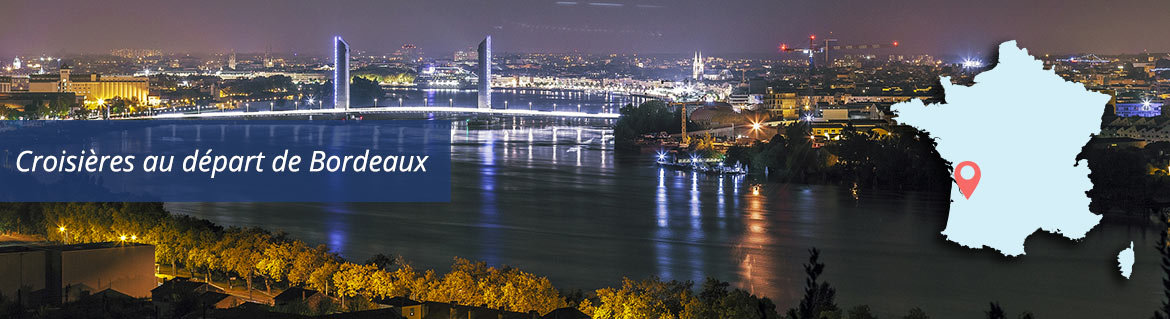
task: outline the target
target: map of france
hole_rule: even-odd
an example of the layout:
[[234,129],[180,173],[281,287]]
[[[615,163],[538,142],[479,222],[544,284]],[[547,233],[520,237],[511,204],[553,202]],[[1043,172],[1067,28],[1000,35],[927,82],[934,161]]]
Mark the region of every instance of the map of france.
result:
[[[892,105],[899,121],[927,131],[936,138],[941,156],[956,165],[956,182],[971,179],[978,183],[978,189],[960,189],[960,183],[952,186],[949,218],[943,234],[947,239],[971,248],[992,248],[1007,256],[1023,255],[1025,238],[1039,230],[1055,233],[1075,240],[1083,238],[1102,218],[1088,210],[1090,200],[1084,193],[1091,188],[1087,164],[1076,162],[1076,156],[1093,134],[1099,131],[1101,114],[1110,97],[1104,94],[1089,91],[1081,84],[1064,80],[1012,41],[1000,43],[997,66],[975,76],[973,86],[952,84],[949,77],[940,77],[946,103],[928,104],[916,100]],[[979,166],[959,164],[971,161]]]

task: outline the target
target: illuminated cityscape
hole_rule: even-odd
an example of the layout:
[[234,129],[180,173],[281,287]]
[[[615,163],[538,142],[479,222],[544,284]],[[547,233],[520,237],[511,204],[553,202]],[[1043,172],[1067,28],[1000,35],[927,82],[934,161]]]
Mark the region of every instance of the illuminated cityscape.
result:
[[[405,120],[443,124],[441,152],[451,152],[449,202],[0,203],[0,318],[483,318],[512,319],[753,318],[1097,318],[1144,317],[1165,304],[1162,270],[1170,249],[1139,244],[1132,279],[1120,281],[1112,258],[1128,242],[1166,241],[1162,222],[1170,206],[1170,141],[1170,46],[1158,29],[1170,2],[1131,4],[1083,1],[760,1],[397,1],[159,2],[113,0],[98,2],[30,2],[0,13],[11,26],[37,26],[0,37],[0,133],[42,123],[165,123],[171,120],[269,120],[354,125]],[[1028,237],[1028,256],[1004,258],[985,249],[963,248],[943,238],[955,165],[940,155],[938,136],[900,120],[890,106],[909,101],[946,102],[941,80],[971,86],[997,64],[993,47],[1014,39],[1049,71],[1077,86],[1112,97],[1101,109],[1101,128],[1068,163],[1091,168],[1090,210],[1104,219],[1083,243],[1045,234]],[[1051,142],[1039,129],[1001,124],[1012,113],[999,111],[961,120],[1019,133],[1001,142],[1007,151]],[[361,144],[293,126],[246,131],[249,138],[289,135],[303,141]],[[1064,113],[1028,120],[1063,124]],[[180,142],[174,133],[153,143]],[[196,140],[202,143],[215,134],[202,130]]]

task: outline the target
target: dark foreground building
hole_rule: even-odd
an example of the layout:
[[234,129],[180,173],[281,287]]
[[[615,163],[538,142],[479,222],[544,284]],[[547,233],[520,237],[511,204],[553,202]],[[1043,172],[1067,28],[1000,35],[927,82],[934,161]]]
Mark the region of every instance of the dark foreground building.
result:
[[93,294],[109,289],[133,298],[149,298],[156,283],[155,279],[154,246],[143,244],[108,242],[102,243],[43,246],[16,246],[0,247],[0,294],[18,300],[22,305],[45,304],[57,304],[76,301]]

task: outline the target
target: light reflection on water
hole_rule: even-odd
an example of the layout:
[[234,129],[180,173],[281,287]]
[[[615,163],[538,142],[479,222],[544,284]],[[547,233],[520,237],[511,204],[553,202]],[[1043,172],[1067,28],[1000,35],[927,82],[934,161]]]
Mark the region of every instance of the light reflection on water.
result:
[[[988,252],[958,248],[938,235],[946,221],[945,202],[935,195],[863,192],[856,201],[847,188],[766,183],[758,194],[753,194],[751,179],[694,174],[655,167],[650,156],[614,157],[609,130],[581,127],[514,127],[496,130],[477,130],[456,124],[452,130],[452,202],[396,204],[260,203],[170,203],[171,211],[203,217],[224,225],[257,226],[282,230],[311,243],[326,243],[343,255],[358,262],[376,253],[400,254],[421,267],[445,270],[454,256],[512,265],[550,278],[559,288],[593,289],[620,284],[622,276],[639,279],[651,276],[700,282],[709,275],[774,299],[781,308],[793,307],[801,296],[808,248],[818,247],[827,266],[825,278],[838,289],[839,305],[869,304],[881,315],[901,315],[916,305],[937,317],[979,317],[989,301],[998,301],[1013,312],[1028,310],[1042,317],[1145,316],[1160,302],[1156,259],[1148,245],[1157,235],[1148,229],[1115,225],[1099,226],[1080,244],[1043,234],[1030,238],[1027,256],[1009,260]],[[1118,251],[1127,246],[1132,239],[1138,248],[1133,280],[1119,280],[1113,259]]]

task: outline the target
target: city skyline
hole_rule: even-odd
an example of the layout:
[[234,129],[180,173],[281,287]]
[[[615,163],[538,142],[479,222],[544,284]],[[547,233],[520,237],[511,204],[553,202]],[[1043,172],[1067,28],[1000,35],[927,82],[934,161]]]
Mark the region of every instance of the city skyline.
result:
[[1119,10],[1106,2],[1081,1],[983,2],[931,1],[796,3],[738,0],[718,3],[695,1],[577,1],[521,0],[491,4],[453,0],[397,3],[353,0],[331,5],[318,1],[244,2],[159,3],[137,0],[114,0],[97,3],[65,1],[17,2],[0,14],[0,19],[31,28],[0,35],[0,55],[107,53],[120,48],[158,49],[171,52],[283,52],[326,56],[317,39],[341,35],[360,44],[366,52],[392,52],[404,43],[412,43],[431,52],[451,52],[468,48],[485,34],[494,34],[500,52],[550,52],[680,54],[701,51],[717,54],[738,53],[773,53],[781,42],[799,46],[810,33],[840,39],[840,44],[901,42],[898,54],[981,55],[1001,41],[1015,39],[1036,53],[1133,53],[1170,51],[1170,41],[1153,42],[1145,37],[1150,21],[1156,21],[1159,12],[1170,10],[1170,3],[1151,1],[1141,3],[1147,10]]

